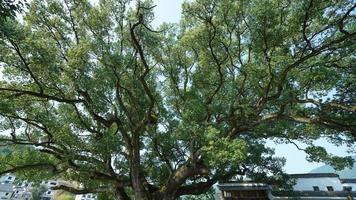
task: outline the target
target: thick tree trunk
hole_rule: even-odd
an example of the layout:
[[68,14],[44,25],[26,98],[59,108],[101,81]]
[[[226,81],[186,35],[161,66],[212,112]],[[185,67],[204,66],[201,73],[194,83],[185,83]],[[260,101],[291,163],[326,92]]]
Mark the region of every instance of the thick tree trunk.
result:
[[[169,194],[164,194],[164,195],[157,197],[158,196],[154,197],[143,197],[147,200],[176,200],[176,199],[175,195]],[[115,194],[115,200],[133,200],[125,193],[118,192],[116,193]],[[133,199],[137,199],[138,194],[134,194],[135,198]],[[150,196],[154,196],[153,193],[152,195],[148,195]]]
[[175,200],[176,199],[174,194],[165,194],[162,198],[161,200]]
[[150,200],[149,198],[146,190],[142,183],[140,175],[140,156],[139,149],[140,151],[139,140],[139,134],[137,133],[133,133],[132,142],[132,148],[130,168],[131,168],[131,175],[132,185],[135,195],[135,199],[140,200]]
[[131,200],[131,199],[127,194],[124,189],[125,188],[119,187],[117,187],[115,193],[115,200]]

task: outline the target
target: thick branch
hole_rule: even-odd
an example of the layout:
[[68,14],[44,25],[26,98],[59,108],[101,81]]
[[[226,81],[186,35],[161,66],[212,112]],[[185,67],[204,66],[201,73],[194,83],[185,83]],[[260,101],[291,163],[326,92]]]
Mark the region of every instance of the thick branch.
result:
[[182,184],[186,181],[186,179],[195,175],[205,175],[209,174],[209,170],[201,161],[193,162],[190,160],[188,160],[187,163],[181,166],[172,174],[167,183],[165,187],[164,194],[165,195],[172,195],[174,196],[177,191]]
[[0,88],[0,91],[12,92],[16,96],[28,95],[29,96],[41,98],[49,100],[54,100],[52,101],[67,103],[72,104],[77,103],[81,103],[84,101],[80,99],[72,99],[62,98],[55,96],[47,94],[41,93],[25,90],[16,89],[8,88]]
[[5,170],[0,172],[0,176],[1,175],[8,173],[12,173],[20,171],[29,170],[38,169],[43,170],[47,170],[52,172],[53,173],[57,173],[61,171],[56,167],[56,165],[49,163],[38,163],[36,164],[30,164],[26,165],[16,166],[10,169]]
[[78,188],[72,187],[65,185],[59,185],[51,188],[51,189],[56,190],[64,190],[74,194],[82,194],[93,193],[104,192],[108,190],[110,188],[106,187],[90,188],[84,188],[80,189]]

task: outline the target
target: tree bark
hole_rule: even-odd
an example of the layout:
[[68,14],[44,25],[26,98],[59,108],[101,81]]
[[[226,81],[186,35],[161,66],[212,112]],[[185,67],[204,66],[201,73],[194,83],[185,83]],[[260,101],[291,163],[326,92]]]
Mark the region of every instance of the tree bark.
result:
[[131,200],[131,199],[127,194],[124,189],[125,188],[119,187],[117,187],[115,193],[115,199],[118,200]]
[[140,157],[139,134],[137,133],[133,133],[132,142],[131,161],[130,165],[131,171],[132,186],[135,194],[135,199],[140,200],[149,200],[147,192],[141,181],[140,164]]

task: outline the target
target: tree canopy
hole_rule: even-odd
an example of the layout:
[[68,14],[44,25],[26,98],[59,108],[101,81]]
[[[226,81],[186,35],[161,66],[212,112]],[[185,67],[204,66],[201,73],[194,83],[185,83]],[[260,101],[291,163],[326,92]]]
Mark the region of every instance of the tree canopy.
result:
[[[75,193],[100,193],[111,194],[115,199],[126,200],[175,199],[185,195],[197,195],[208,191],[216,182],[242,176],[278,184],[286,177],[283,171],[284,158],[273,157],[273,149],[266,147],[265,142],[270,139],[293,144],[307,153],[310,161],[324,162],[339,168],[352,165],[351,157],[342,158],[330,154],[322,147],[312,144],[315,139],[326,138],[338,145],[345,144],[352,148],[356,139],[356,74],[355,41],[356,37],[355,8],[354,0],[332,1],[300,0],[197,0],[184,3],[181,21],[177,24],[163,24],[158,28],[151,27],[154,17],[152,1],[100,0],[94,3],[88,0],[33,0],[21,19],[6,20],[0,28],[0,67],[1,71],[0,92],[0,145],[12,150],[0,155],[0,173],[12,172],[29,180],[40,180],[48,178],[61,178],[79,183],[77,188],[61,185],[55,188]],[[309,146],[303,149],[296,145],[295,141],[302,141]]]
[[16,1],[16,2],[13,0],[1,0],[0,3],[0,24],[8,18],[13,18],[15,17],[17,12],[21,12],[26,4],[26,0],[22,1]]

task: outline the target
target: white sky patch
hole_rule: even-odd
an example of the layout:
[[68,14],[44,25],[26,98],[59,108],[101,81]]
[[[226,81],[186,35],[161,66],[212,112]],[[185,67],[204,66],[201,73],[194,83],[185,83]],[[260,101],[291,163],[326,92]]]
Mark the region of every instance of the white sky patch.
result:
[[4,68],[3,63],[0,63],[0,81],[3,81],[3,72]]
[[[294,144],[276,144],[271,140],[267,140],[266,145],[271,148],[275,148],[275,156],[280,157],[284,157],[287,159],[284,168],[287,173],[307,173],[316,168],[325,165],[324,163],[310,162],[306,161],[306,157],[307,155],[304,151],[298,150]],[[338,156],[352,156],[352,154],[349,154],[348,151],[349,148],[344,145],[338,146],[328,142],[324,137],[313,142],[314,145],[324,147],[328,153]],[[301,148],[307,147],[307,145],[301,142],[297,141],[293,141]]]
[[156,5],[155,9],[154,7],[155,18],[153,22],[153,27],[157,27],[163,23],[163,22],[172,23],[178,23],[181,17],[182,8],[182,4],[185,0],[154,0],[154,5]]

